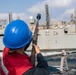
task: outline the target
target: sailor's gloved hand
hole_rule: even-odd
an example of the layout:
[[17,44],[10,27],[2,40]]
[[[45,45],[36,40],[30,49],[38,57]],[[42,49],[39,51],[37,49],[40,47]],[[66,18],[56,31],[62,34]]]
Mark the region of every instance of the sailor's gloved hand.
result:
[[40,51],[39,46],[38,46],[34,44],[33,45],[35,49],[36,54],[40,53]]

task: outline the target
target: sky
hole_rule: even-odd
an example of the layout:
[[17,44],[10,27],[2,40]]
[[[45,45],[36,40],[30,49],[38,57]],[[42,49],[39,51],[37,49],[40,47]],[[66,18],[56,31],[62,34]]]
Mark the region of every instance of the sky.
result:
[[17,19],[17,17],[21,17],[19,18],[23,20],[27,23],[29,22],[29,17],[32,16],[36,19],[36,16],[39,12],[41,15],[41,20],[39,21],[43,22],[46,21],[45,5],[47,3],[49,7],[49,10],[50,20],[54,20],[69,21],[70,19],[70,15],[75,12],[74,11],[76,8],[76,0],[0,0],[0,20],[3,19],[8,19],[8,14],[10,11],[13,15],[13,19]]

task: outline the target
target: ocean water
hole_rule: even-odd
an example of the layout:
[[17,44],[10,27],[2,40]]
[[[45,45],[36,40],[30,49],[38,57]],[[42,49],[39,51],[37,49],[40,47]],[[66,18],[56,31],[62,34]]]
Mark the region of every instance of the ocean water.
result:
[[[48,56],[45,58],[50,66],[55,66],[56,65],[60,66],[61,58],[60,56],[56,57],[58,56],[54,57],[56,56],[53,57],[49,56],[48,58]],[[70,67],[75,67],[76,65],[76,54],[68,56],[67,55],[67,60],[69,68]]]
[[[45,59],[45,61],[46,59],[50,68],[50,71],[53,72],[58,72],[60,67],[61,61],[61,56],[46,56]],[[62,74],[65,75],[76,75],[76,54],[68,54],[67,57],[68,68],[71,70],[74,70],[74,74]],[[66,69],[66,66],[64,62],[64,69]]]

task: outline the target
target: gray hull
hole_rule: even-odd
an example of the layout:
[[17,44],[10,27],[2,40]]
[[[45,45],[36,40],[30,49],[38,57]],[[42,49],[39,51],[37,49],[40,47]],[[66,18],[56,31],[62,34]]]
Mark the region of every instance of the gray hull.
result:
[[[44,29],[40,29],[39,32],[38,40],[38,44],[41,50],[60,50],[64,49],[68,50],[72,50],[76,49],[76,40],[75,42],[76,38],[75,27],[75,25],[67,25],[68,29],[67,33],[65,33],[64,28],[56,28]],[[0,36],[0,50],[3,50],[4,46],[2,42],[2,38],[4,37]],[[31,50],[31,44],[30,47],[29,46],[28,50]],[[8,36],[9,36],[9,35],[8,34]]]

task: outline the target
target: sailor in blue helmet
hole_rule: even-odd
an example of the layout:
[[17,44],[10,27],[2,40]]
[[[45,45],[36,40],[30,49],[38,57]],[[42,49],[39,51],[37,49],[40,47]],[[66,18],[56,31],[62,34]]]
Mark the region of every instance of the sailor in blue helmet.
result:
[[5,47],[3,51],[1,62],[1,75],[40,75],[38,74],[43,75],[50,75],[49,67],[47,63],[44,59],[41,53],[40,54],[40,50],[38,46],[36,45],[32,45],[36,48],[35,49],[37,55],[37,59],[38,63],[36,67],[33,67],[30,61],[30,57],[23,51],[28,48],[31,42],[32,38],[32,33],[28,26],[24,21],[20,20],[14,20],[16,21],[12,21],[10,24],[9,23],[5,29],[4,34],[3,41],[3,45],[4,43]]

